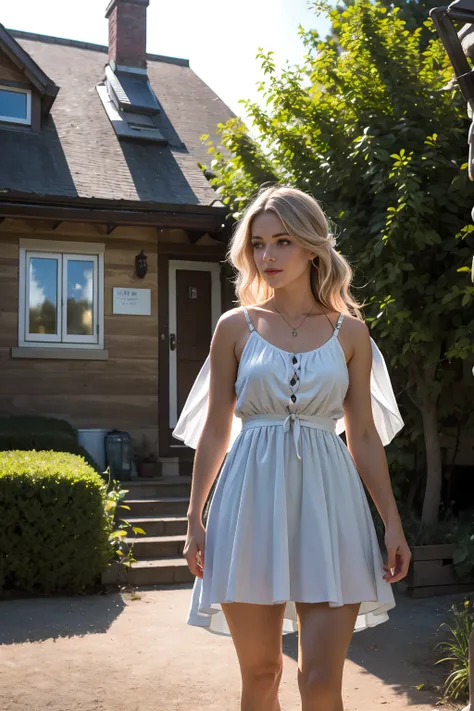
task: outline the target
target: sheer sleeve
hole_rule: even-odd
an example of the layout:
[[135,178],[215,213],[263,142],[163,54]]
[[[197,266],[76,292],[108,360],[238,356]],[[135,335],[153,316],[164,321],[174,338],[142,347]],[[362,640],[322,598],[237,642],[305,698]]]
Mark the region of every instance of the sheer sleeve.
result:
[[[370,383],[372,410],[375,425],[383,445],[386,446],[391,442],[404,425],[395,396],[386,364],[383,355],[373,339],[371,337],[372,355],[372,365]],[[345,426],[344,417],[336,422],[336,433],[340,434],[345,431]]]
[[[177,423],[172,433],[173,437],[182,441],[191,448],[196,449],[207,417],[208,407],[208,400],[210,380],[210,355],[208,355],[199,372],[190,391]],[[234,415],[228,452],[242,427],[241,420]]]

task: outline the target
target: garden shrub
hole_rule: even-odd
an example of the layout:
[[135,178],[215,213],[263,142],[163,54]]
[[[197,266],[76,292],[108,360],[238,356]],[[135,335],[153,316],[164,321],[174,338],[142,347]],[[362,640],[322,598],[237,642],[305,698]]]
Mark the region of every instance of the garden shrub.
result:
[[65,420],[38,416],[14,416],[12,417],[0,418],[0,452],[4,451],[19,450],[26,451],[30,450],[64,452],[79,455],[98,473],[102,474],[99,466],[86,449],[78,442],[76,430]]
[[69,453],[25,451],[0,452],[0,576],[0,591],[13,589],[36,594],[69,593],[83,591],[96,582],[108,563],[110,523],[106,514],[106,486],[100,476],[80,457]]
[[7,433],[31,432],[42,433],[61,433],[73,437],[77,437],[77,431],[66,421],[61,419],[36,415],[35,416],[25,415],[17,415],[17,416],[0,417],[0,432]]

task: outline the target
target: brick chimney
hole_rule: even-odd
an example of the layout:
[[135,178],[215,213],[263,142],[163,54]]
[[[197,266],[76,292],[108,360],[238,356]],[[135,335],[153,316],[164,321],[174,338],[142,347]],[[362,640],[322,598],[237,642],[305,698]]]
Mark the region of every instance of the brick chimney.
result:
[[115,65],[146,69],[146,16],[149,0],[111,0],[106,11],[106,17],[109,21],[109,61],[113,61]]

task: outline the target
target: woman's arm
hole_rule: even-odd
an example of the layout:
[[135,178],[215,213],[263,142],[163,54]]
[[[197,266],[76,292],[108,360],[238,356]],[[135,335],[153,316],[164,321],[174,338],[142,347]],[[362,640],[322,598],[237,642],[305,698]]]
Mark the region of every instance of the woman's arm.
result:
[[235,312],[226,312],[220,319],[214,332],[210,350],[210,377],[208,414],[195,452],[190,499],[187,515],[189,523],[201,522],[202,513],[208,496],[227,451],[231,433],[234,407],[235,407],[235,383],[238,364],[234,352],[234,346],[236,331]]
[[373,419],[370,388],[370,379],[372,363],[372,351],[369,330],[365,323],[356,319],[347,319],[351,326],[351,338],[353,345],[353,355],[348,364],[349,378],[349,387],[344,403],[344,415],[347,447],[384,523],[386,531],[385,541],[389,557],[387,568],[394,568],[398,565],[396,576],[389,576],[392,583],[406,576],[411,555],[403,533],[400,517],[393,493],[385,452]]

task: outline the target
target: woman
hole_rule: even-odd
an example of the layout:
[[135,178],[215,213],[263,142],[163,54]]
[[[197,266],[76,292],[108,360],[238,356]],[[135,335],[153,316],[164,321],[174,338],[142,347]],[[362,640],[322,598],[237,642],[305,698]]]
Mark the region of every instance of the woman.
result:
[[[278,691],[282,670],[282,633],[299,630],[298,682],[304,711],[342,711],[342,671],[352,633],[388,620],[387,610],[395,606],[391,585],[406,576],[411,556],[394,499],[383,446],[403,427],[383,359],[361,317],[359,305],[349,293],[352,271],[346,260],[336,252],[323,211],[313,198],[297,189],[279,186],[262,190],[246,211],[232,239],[229,256],[238,273],[236,291],[242,306],[223,313],[214,331],[209,356],[190,393],[174,434],[196,448],[184,557],[196,578],[188,622],[233,637],[242,676],[241,711],[278,711]],[[361,477],[365,483],[385,525],[385,543],[389,559],[384,566]],[[201,520],[204,506],[227,451],[227,456],[211,501],[206,530]],[[338,435],[345,427],[347,447]]]

